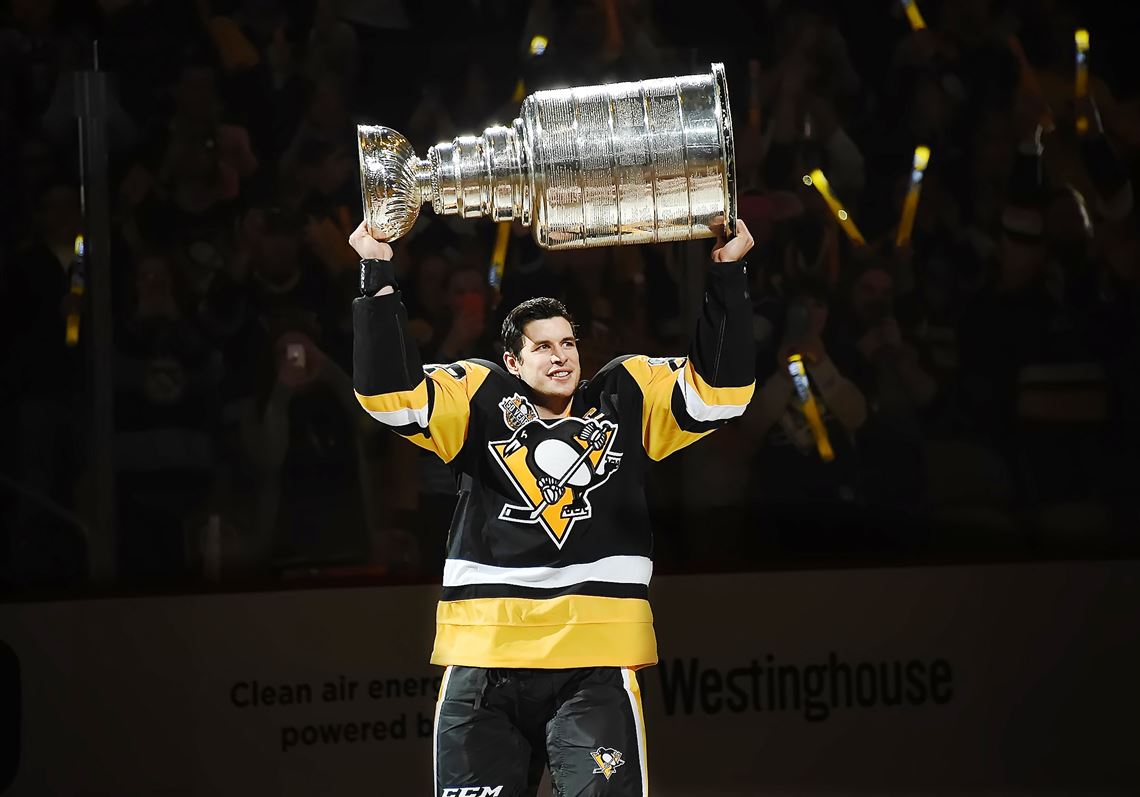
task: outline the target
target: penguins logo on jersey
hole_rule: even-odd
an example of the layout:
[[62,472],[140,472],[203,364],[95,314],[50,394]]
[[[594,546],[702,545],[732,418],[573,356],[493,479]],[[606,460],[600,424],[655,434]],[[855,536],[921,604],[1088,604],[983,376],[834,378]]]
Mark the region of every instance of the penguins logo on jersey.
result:
[[625,763],[622,753],[616,749],[600,747],[596,750],[591,752],[591,756],[598,766],[593,770],[593,774],[603,774],[607,781],[611,778],[617,768]]
[[547,423],[535,418],[516,429],[510,439],[490,442],[488,446],[493,458],[503,469],[525,501],[523,505],[506,504],[499,515],[499,519],[541,526],[559,549],[563,546],[572,527],[578,520],[591,518],[592,510],[588,494],[607,480],[620,464],[621,454],[612,450],[617,435],[618,425],[602,419],[600,414],[587,419],[571,417]]

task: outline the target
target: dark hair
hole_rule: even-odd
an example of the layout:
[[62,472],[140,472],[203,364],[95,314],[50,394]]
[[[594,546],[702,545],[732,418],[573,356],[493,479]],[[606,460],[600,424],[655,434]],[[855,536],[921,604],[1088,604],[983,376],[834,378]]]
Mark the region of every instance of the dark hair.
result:
[[537,297],[521,302],[509,312],[503,322],[501,330],[501,341],[505,350],[509,351],[517,357],[521,354],[525,326],[533,321],[559,317],[565,318],[576,332],[576,325],[572,316],[562,302],[548,297]]

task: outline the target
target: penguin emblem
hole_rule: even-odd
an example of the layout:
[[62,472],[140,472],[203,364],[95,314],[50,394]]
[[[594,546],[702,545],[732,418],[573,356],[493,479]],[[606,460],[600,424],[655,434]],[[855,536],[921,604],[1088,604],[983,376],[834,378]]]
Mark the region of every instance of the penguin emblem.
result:
[[499,516],[501,520],[540,525],[559,549],[563,546],[572,527],[578,520],[591,518],[592,510],[588,494],[607,480],[620,464],[622,454],[612,451],[619,427],[597,415],[586,419],[573,417],[557,420],[548,426],[537,418],[516,429],[510,439],[488,443],[492,456],[504,471],[525,501],[523,505],[505,504]]

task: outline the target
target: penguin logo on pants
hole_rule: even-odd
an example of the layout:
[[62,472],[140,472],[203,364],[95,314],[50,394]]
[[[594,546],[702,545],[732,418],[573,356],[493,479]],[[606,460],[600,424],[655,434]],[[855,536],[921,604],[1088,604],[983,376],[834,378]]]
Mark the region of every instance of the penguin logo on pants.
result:
[[598,415],[588,418],[568,417],[547,424],[536,418],[516,429],[510,439],[488,443],[493,457],[510,479],[525,501],[524,505],[505,504],[498,517],[503,520],[540,525],[559,549],[563,546],[572,527],[578,521],[593,516],[588,494],[607,480],[620,464],[621,454],[612,451],[619,427]]

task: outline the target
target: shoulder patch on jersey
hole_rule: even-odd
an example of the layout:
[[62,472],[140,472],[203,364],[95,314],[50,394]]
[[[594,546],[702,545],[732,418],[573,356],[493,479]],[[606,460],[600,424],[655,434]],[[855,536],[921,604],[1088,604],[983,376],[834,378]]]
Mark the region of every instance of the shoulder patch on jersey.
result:
[[503,412],[504,422],[511,431],[516,431],[532,421],[538,419],[538,414],[532,403],[526,398],[517,393],[501,400],[498,406]]

